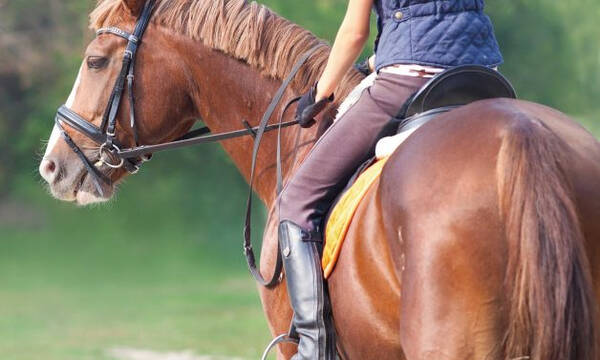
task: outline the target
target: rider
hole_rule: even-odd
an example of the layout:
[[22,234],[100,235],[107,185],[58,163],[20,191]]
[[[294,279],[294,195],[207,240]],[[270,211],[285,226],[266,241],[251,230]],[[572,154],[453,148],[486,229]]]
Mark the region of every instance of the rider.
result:
[[460,65],[477,64],[495,68],[503,62],[490,19],[484,13],[484,0],[349,0],[346,14],[340,27],[326,67],[318,82],[299,102],[296,116],[303,128],[314,124],[313,118],[333,100],[333,91],[361,52],[368,37],[371,8],[376,12],[378,33],[375,45],[375,70],[379,73],[373,85],[362,92],[360,99],[321,136],[289,183],[285,187],[279,198],[279,240],[282,251],[289,294],[294,311],[293,328],[300,341],[295,359],[335,359],[332,321],[328,314],[328,301],[319,260],[322,242],[323,219],[334,198],[341,190],[357,167],[368,158],[376,137],[383,126],[398,113],[404,102],[430,78],[447,68]]

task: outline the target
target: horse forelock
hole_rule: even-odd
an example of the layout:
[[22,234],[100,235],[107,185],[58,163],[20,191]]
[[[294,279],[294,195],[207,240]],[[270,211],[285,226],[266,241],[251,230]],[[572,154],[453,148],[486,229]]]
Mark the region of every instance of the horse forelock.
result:
[[[265,6],[257,3],[243,0],[158,0],[152,20],[155,24],[166,27],[240,60],[259,70],[265,76],[283,80],[289,73],[295,62],[303,53],[316,46],[323,45],[312,56],[298,73],[291,85],[293,89],[299,92],[306,91],[318,78],[326,64],[330,49],[324,42],[308,31],[276,14]],[[121,0],[100,0],[97,6],[90,16],[90,27],[95,30],[102,27],[116,24],[129,16]],[[336,94],[338,101],[344,99],[363,77],[358,71],[350,70],[339,85]]]

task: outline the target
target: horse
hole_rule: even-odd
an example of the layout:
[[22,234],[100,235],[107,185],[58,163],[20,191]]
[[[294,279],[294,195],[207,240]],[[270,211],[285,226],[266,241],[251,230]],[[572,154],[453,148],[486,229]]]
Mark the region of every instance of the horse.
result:
[[[509,98],[479,101],[444,114],[421,127],[396,150],[358,208],[349,230],[335,270],[328,280],[339,354],[342,359],[530,359],[534,360],[597,359],[599,341],[597,306],[600,295],[600,162],[600,144],[588,131],[564,114],[543,105]],[[157,144],[179,138],[200,118],[212,131],[225,132],[242,128],[241,118],[254,125],[297,59],[310,48],[321,45],[300,70],[284,94],[282,104],[307,90],[323,69],[330,50],[315,36],[257,3],[240,0],[158,0],[136,58],[135,85],[130,90],[136,103],[123,101],[116,116],[119,143],[127,147],[136,145],[128,119],[130,107],[135,111],[140,144]],[[84,205],[109,200],[128,173],[124,168],[98,167],[109,182],[97,190],[86,168],[55,126],[39,169],[55,198]],[[117,77],[127,40],[106,34],[91,41],[66,106],[95,125],[99,125],[110,94],[110,85]],[[321,133],[335,118],[338,106],[364,76],[350,69],[336,91],[336,101],[317,119],[319,125],[309,129],[287,128],[280,133],[284,176],[288,181]],[[277,254],[275,157],[276,135],[266,134],[257,158],[256,193],[270,212],[259,261],[266,274],[274,268]],[[91,29],[114,26],[131,32],[146,0],[100,0],[90,16]],[[287,333],[292,316],[284,280],[271,288],[258,287],[271,334]],[[246,180],[250,178],[252,138],[246,137],[222,141],[222,146]],[[98,144],[65,124],[64,130],[88,159],[100,159],[102,150]],[[278,358],[290,358],[296,350],[292,344],[278,346]]]

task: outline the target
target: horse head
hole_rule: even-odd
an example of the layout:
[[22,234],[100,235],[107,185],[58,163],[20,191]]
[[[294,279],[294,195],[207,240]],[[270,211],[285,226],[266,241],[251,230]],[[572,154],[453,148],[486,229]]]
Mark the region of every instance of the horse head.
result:
[[[131,73],[125,68],[124,60],[130,48],[131,39],[146,1],[142,0],[120,0],[121,11],[107,20],[108,26],[98,30],[97,35],[86,48],[83,61],[73,88],[64,106],[69,111],[101,131],[106,132],[107,120],[111,115],[110,103],[115,101],[114,116],[114,142],[125,148],[134,147],[136,143],[154,144],[174,139],[192,127],[196,114],[190,95],[192,90],[183,59],[174,56],[173,45],[166,36],[151,25],[138,36],[135,52],[131,60]],[[54,127],[38,170],[48,184],[53,197],[82,205],[109,200],[115,192],[117,184],[129,173],[125,166],[110,166],[119,163],[112,149],[101,148],[104,144],[77,130],[68,122],[58,121]],[[92,166],[92,171],[62,135],[61,130],[73,142]],[[130,111],[133,106],[135,121],[133,127]],[[125,75],[124,81],[119,85],[118,77]],[[94,181],[99,177],[103,181]],[[114,100],[115,95],[120,97]]]
[[[282,98],[284,103],[304,92],[315,82],[325,66],[330,51],[325,43],[306,30],[280,17],[262,5],[242,0],[101,0],[90,16],[91,26],[98,36],[87,47],[76,83],[66,104],[59,109],[56,123],[39,170],[56,198],[84,205],[110,199],[121,180],[129,173],[135,173],[145,157],[148,146],[169,143],[187,132],[199,117],[216,134],[242,130],[249,124],[256,126],[282,82],[292,71],[296,62],[312,49],[313,53],[299,69]],[[362,78],[360,73],[350,70],[336,91],[336,101],[318,117],[319,125],[307,130],[291,129],[282,132],[283,155],[289,161],[301,162],[317,136],[333,119],[338,105]],[[269,204],[273,199],[275,137],[268,136],[256,162],[261,179],[257,179],[259,197]],[[250,177],[252,138],[248,137],[222,142],[223,147],[246,179]]]

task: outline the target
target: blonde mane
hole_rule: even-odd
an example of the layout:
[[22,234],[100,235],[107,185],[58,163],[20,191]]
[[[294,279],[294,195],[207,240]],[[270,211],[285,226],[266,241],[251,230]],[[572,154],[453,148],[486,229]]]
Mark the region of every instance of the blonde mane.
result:
[[[263,5],[243,0],[158,0],[151,22],[166,27],[240,60],[259,70],[263,75],[278,79],[284,79],[290,71],[296,60],[305,52],[317,45],[323,45],[311,57],[299,72],[291,86],[296,91],[304,91],[318,79],[326,64],[330,49],[325,43],[308,31],[279,16]],[[99,0],[97,7],[90,15],[90,27],[95,30],[101,27],[115,24],[127,17],[128,13],[121,0]],[[363,77],[359,72],[350,70],[336,91],[338,101],[344,98]]]

